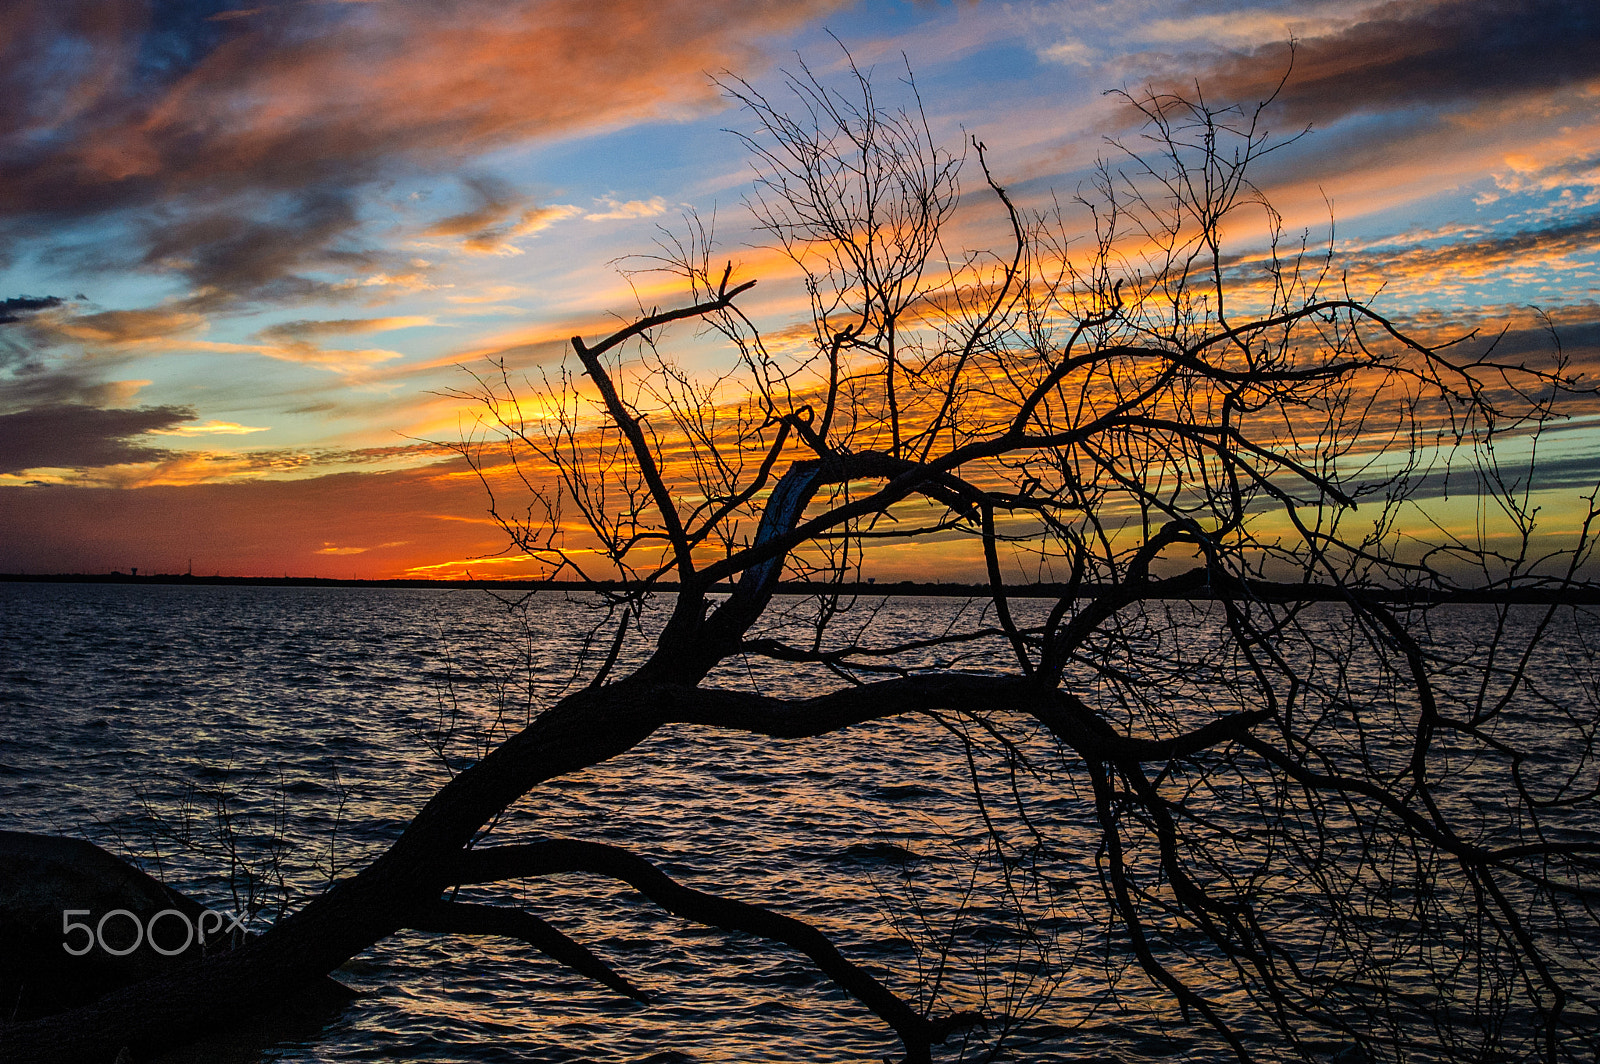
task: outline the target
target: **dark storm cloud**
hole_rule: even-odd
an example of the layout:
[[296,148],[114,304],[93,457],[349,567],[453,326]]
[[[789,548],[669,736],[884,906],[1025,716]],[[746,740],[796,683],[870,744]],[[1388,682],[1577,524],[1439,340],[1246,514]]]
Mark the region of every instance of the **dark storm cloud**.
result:
[[17,296],[0,300],[0,324],[8,324],[17,322],[34,312],[59,306],[62,302],[61,298],[52,296],[42,297]]
[[[1293,73],[1277,101],[1295,121],[1326,123],[1352,113],[1424,105],[1443,105],[1573,87],[1600,76],[1600,4],[1590,0],[1450,0],[1438,3],[1394,2],[1371,8],[1358,22],[1339,32],[1297,41],[1293,49]],[[1211,96],[1246,102],[1267,98],[1290,67],[1290,45],[1285,42],[1225,56],[1188,56],[1180,62],[1188,85],[1197,78]]]
[[[37,372],[41,367],[37,352],[37,344],[28,323],[36,313],[62,305],[63,300],[55,296],[33,297],[24,295],[0,300],[0,326],[12,326],[0,328],[0,369],[14,372]],[[0,399],[3,399],[4,382],[0,382]]]
[[168,453],[137,441],[136,437],[149,432],[168,429],[195,418],[192,410],[178,407],[150,407],[134,409],[102,409],[82,404],[62,403],[0,415],[0,474],[18,473],[33,468],[85,468],[157,460]]

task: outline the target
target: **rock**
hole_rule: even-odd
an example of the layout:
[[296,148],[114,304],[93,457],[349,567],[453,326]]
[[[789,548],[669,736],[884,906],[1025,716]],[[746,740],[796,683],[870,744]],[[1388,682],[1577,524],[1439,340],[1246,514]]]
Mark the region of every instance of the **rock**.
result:
[[44,1015],[85,1003],[113,989],[172,970],[226,944],[225,930],[231,922],[223,913],[207,914],[206,908],[89,841],[0,830],[0,1015],[17,1020]]
[[[111,991],[192,963],[213,951],[233,948],[245,935],[227,913],[209,910],[91,842],[70,838],[0,831],[0,1027],[81,1006]],[[137,1058],[123,1047],[115,1064],[143,1061],[153,1064],[255,1064],[279,1041],[313,1039],[356,995],[339,981],[323,976],[302,987],[289,987],[257,1009],[232,1014],[196,1042],[140,1046]]]

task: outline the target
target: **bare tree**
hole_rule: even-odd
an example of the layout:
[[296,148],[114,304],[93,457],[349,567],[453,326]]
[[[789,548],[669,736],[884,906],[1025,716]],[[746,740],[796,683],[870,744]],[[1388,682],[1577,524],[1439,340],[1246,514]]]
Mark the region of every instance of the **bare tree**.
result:
[[[983,144],[940,148],[914,99],[895,110],[859,70],[839,92],[801,68],[784,108],[737,80],[725,87],[750,115],[756,224],[799,268],[813,313],[806,327],[763,332],[738,304],[755,280],[737,280],[700,223],[664,242],[655,265],[683,278],[684,304],[641,312],[606,338],[571,340],[576,364],[529,383],[502,364],[469,391],[490,431],[463,442],[516,549],[546,562],[549,578],[587,581],[608,610],[585,681],[440,789],[389,851],[238,950],[72,1013],[3,1029],[0,1060],[79,1060],[197,1026],[219,1009],[314,978],[399,928],[519,938],[622,994],[646,996],[605,962],[526,910],[453,901],[453,887],[519,878],[556,897],[568,872],[616,877],[681,918],[768,938],[800,952],[895,1031],[913,1062],[957,1032],[1008,1020],[992,1002],[928,993],[915,1005],[804,921],[672,880],[641,855],[579,838],[483,839],[484,827],[549,781],[620,755],[668,724],[793,739],[919,714],[962,738],[975,753],[971,783],[995,862],[1020,898],[1067,862],[1090,862],[1102,944],[1245,1059],[1592,1060],[1597,1049],[1595,651],[1589,574],[1596,504],[1561,543],[1536,523],[1534,445],[1561,402],[1589,396],[1555,350],[1547,364],[1499,356],[1494,338],[1409,333],[1344,286],[1331,245],[1285,247],[1278,217],[1248,177],[1270,143],[1255,110],[1160,95],[1127,98],[1148,124],[1071,207],[1024,213],[991,174]],[[864,555],[883,542],[965,538],[988,574],[987,605],[924,637],[891,645],[848,618]],[[717,682],[718,666],[759,655],[831,680],[809,697],[784,697]],[[725,376],[707,379],[673,361],[668,326],[692,320],[733,353]],[[949,251],[962,171],[981,175],[964,224],[996,224],[998,251]],[[1088,834],[1031,805],[1040,793],[1080,802]],[[670,614],[647,642],[639,614],[659,594]],[[1044,604],[1018,605],[1017,583],[1057,584]],[[1434,499],[1467,498],[1466,522],[1441,517]],[[787,573],[810,597],[773,607]],[[1226,237],[1262,233],[1257,252],[1229,252]],[[1067,240],[1080,207],[1093,232],[1080,246]],[[1094,963],[1067,942],[1041,959]],[[999,776],[978,766],[983,749],[1000,752]]]

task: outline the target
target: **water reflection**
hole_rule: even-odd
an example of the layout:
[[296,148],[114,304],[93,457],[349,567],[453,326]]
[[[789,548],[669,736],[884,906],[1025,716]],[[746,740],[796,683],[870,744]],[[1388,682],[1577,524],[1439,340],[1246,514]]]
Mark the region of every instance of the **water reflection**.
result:
[[[383,850],[435,788],[571,683],[590,611],[557,595],[540,595],[525,624],[482,593],[463,591],[0,584],[5,664],[0,680],[0,828],[87,834],[120,851],[144,851],[171,883],[215,904],[259,904],[262,923]],[[976,1003],[1019,1016],[1018,1060],[1231,1060],[1132,972],[1125,945],[1102,931],[1096,826],[1086,781],[1068,768],[1014,776],[997,746],[970,767],[965,746],[938,720],[912,717],[818,739],[783,742],[669,727],[619,759],[547,786],[516,805],[496,830],[500,840],[560,833],[628,845],[691,885],[760,903],[811,921],[913,999],[935,987],[954,1008]],[[608,880],[569,876],[554,889],[510,884],[463,893],[494,901],[511,897],[588,945],[657,997],[648,1008],[617,997],[514,943],[403,933],[359,956],[337,974],[364,996],[324,1031],[269,1031],[204,1059],[501,1061],[854,1061],[894,1054],[898,1043],[865,1010],[794,955],[765,943],[684,924]],[[987,794],[1021,789],[1032,814],[1049,826],[1053,856],[1046,875],[1012,880],[986,860],[987,829],[973,800],[972,770]],[[708,682],[795,695],[837,683],[824,672],[750,661],[731,663]],[[873,616],[874,634],[887,643],[943,627],[964,603],[940,599],[891,601]],[[1350,676],[1348,698],[1367,713],[1393,699],[1374,676]],[[1496,808],[1465,759],[1453,799]],[[228,824],[246,870],[218,861],[217,823]],[[1308,908],[1296,935],[1312,951],[1327,926]],[[1193,645],[1208,639],[1203,609],[1176,629]],[[1374,906],[1375,934],[1391,909],[1403,925],[1403,897]],[[986,811],[1018,832],[1002,801]],[[964,664],[982,668],[985,650],[970,646]],[[1053,1010],[1029,1012],[1047,990]]]

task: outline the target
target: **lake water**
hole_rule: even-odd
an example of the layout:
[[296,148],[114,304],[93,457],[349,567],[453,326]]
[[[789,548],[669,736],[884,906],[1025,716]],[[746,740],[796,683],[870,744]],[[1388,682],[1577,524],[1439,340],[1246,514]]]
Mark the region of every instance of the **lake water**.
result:
[[[523,622],[484,593],[464,590],[11,584],[0,586],[0,828],[83,835],[130,856],[214,908],[260,907],[257,928],[385,847],[448,774],[569,685],[595,612],[558,594],[541,594]],[[1020,1019],[1012,1060],[1230,1060],[1212,1040],[1168,1018],[1087,914],[1099,911],[1092,809],[1073,774],[1023,782],[1033,811],[1083,850],[1053,870],[1033,938],[1017,931],[1011,882],[975,857],[985,849],[965,747],[933,719],[874,725],[812,741],[776,743],[690,729],[667,729],[622,758],[539,790],[515,807],[490,842],[552,833],[624,843],[692,886],[767,905],[818,924],[849,954],[910,995],[937,982],[950,1002],[1020,1010],[1040,997],[1027,977],[1047,962],[1054,972],[1049,1011]],[[897,1044],[871,1015],[784,948],[683,923],[608,882],[577,878],[495,888],[484,897],[517,900],[581,940],[656,997],[649,1006],[627,1002],[509,941],[403,934],[372,948],[335,974],[361,996],[322,1029],[266,1032],[255,1046],[213,1047],[173,1059],[643,1062],[880,1060]],[[940,628],[968,604],[942,598],[889,602],[871,620],[883,641]],[[794,695],[828,682],[823,675],[741,661],[712,680]],[[218,836],[225,824],[244,867],[232,867]],[[979,775],[1009,786],[996,764],[978,764]]]

